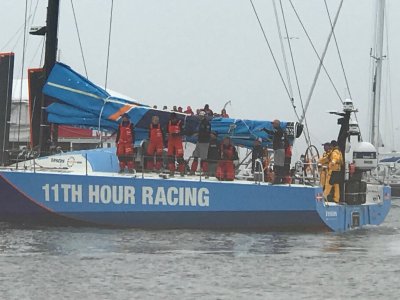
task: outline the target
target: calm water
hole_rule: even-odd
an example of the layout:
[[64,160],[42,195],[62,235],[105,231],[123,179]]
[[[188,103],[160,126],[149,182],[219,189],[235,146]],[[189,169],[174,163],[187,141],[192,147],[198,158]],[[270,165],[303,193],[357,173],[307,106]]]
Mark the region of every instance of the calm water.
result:
[[188,231],[109,230],[88,228],[20,228],[6,224],[0,224],[0,299],[346,299],[350,298],[365,299],[400,299],[400,200],[395,200],[391,212],[383,226],[343,234],[323,233],[316,234],[272,233],[231,233]]

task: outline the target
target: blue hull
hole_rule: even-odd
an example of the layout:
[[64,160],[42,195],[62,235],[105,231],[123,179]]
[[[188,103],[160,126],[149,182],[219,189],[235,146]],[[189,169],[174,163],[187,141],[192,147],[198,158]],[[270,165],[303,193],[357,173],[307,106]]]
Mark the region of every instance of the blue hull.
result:
[[126,227],[156,229],[189,229],[275,231],[345,231],[354,227],[361,227],[365,225],[378,225],[383,222],[390,208],[390,189],[383,189],[387,199],[378,204],[353,206],[341,205],[326,205],[321,199],[321,188],[295,185],[290,186],[261,184],[257,185],[244,182],[226,183],[210,181],[197,181],[185,179],[134,178],[126,176],[92,176],[52,173],[43,173],[0,171],[0,220],[16,222],[61,225],[69,224]]

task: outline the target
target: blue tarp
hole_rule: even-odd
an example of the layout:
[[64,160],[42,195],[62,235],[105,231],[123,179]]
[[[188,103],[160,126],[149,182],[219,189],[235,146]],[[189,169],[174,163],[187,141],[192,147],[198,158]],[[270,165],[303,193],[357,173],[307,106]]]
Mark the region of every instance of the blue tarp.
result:
[[[153,109],[146,105],[130,100],[114,97],[73,70],[68,66],[61,63],[56,63],[43,89],[43,93],[58,100],[47,107],[48,121],[51,123],[93,128],[101,130],[116,131],[122,114],[127,113],[137,129],[137,139],[146,139],[151,118],[155,115],[159,116],[161,125],[165,128],[172,112]],[[263,128],[272,129],[271,121],[260,121],[224,118],[213,118],[211,122],[212,130],[218,134],[219,140],[226,136],[230,136],[236,144],[251,147],[255,139],[262,137],[264,146],[271,146],[271,137],[261,130]],[[190,116],[177,112],[177,117],[183,121],[185,126],[185,132],[188,141],[196,142],[190,135],[196,132],[199,124],[199,118],[195,116]],[[284,130],[287,126],[288,122],[282,122],[281,125]]]

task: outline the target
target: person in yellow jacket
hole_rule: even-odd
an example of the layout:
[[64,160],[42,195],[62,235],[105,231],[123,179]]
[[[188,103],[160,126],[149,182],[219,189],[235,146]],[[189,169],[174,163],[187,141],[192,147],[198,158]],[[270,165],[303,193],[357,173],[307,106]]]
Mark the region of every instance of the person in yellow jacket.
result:
[[329,160],[331,152],[331,144],[328,142],[327,142],[323,144],[324,148],[324,152],[322,156],[318,161],[318,165],[320,173],[320,185],[323,189],[324,190],[325,189],[326,181],[328,170]]
[[339,203],[340,199],[340,185],[339,187],[340,179],[340,172],[342,168],[343,164],[343,157],[341,152],[336,141],[334,139],[331,143],[331,150],[329,158],[328,170],[325,182],[324,196],[326,200],[331,191],[333,186],[334,192],[333,198],[334,202]]

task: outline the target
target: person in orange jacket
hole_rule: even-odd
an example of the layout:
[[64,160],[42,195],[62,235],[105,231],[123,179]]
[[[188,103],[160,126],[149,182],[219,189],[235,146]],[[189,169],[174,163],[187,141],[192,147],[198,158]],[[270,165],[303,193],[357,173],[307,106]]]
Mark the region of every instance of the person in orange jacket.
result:
[[221,159],[218,164],[216,172],[216,176],[218,180],[234,181],[235,173],[233,161],[237,158],[236,148],[232,145],[231,140],[228,136],[223,139],[223,142],[220,147],[220,151]]
[[[153,170],[160,171],[162,164],[162,156],[164,145],[164,132],[160,125],[158,116],[152,116],[152,122],[149,128],[149,143],[147,149],[147,163],[146,168],[149,170]],[[156,162],[154,165],[154,159],[155,158]]]
[[170,119],[167,125],[168,143],[168,150],[167,154],[169,159],[168,167],[171,175],[174,175],[175,169],[175,157],[178,163],[178,170],[183,177],[184,173],[185,163],[183,157],[184,156],[182,140],[183,132],[183,125],[181,120],[177,119],[177,115],[173,112],[170,116]]
[[118,128],[116,140],[117,150],[117,154],[119,162],[120,170],[121,173],[124,172],[127,166],[129,172],[133,172],[134,166],[135,168],[134,161],[134,151],[135,133],[134,124],[130,122],[129,115],[124,113],[121,118],[121,122]]

